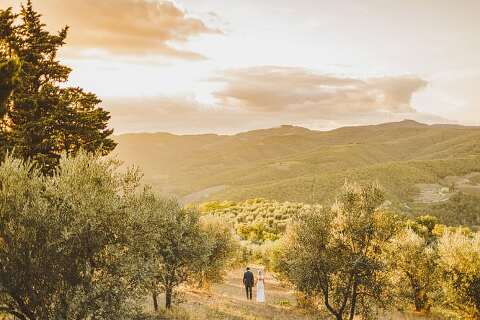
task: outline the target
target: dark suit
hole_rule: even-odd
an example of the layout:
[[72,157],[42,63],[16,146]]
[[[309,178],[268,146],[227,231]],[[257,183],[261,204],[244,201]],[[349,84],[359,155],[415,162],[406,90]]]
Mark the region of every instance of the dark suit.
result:
[[250,271],[246,271],[244,274],[243,278],[243,282],[246,290],[247,299],[252,300],[252,288],[254,285],[254,276],[252,272]]

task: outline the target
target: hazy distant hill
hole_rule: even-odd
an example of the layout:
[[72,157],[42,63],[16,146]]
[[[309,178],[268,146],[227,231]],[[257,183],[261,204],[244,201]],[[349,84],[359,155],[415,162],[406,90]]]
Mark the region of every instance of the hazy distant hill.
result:
[[[256,197],[262,197],[285,201],[311,202],[324,200],[342,185],[346,179],[356,181],[377,180],[384,186],[393,202],[403,205],[411,205],[422,191],[422,184],[430,185],[447,186],[446,176],[463,176],[473,172],[480,172],[480,128],[444,125],[427,125],[409,120],[370,126],[346,127],[330,131],[315,131],[293,126],[251,131],[230,136],[210,134],[206,135],[174,135],[165,133],[143,134],[126,134],[115,137],[119,144],[116,151],[122,160],[139,165],[145,173],[146,181],[161,191],[174,194],[192,201],[211,199],[224,199],[239,200]],[[476,185],[473,181],[470,189],[475,191]]]

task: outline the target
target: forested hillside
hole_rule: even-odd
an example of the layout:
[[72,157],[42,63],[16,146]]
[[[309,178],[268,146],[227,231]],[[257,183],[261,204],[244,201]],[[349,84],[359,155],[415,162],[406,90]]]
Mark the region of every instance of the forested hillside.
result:
[[321,202],[331,197],[346,181],[366,181],[377,180],[385,189],[390,200],[403,210],[423,211],[424,205],[448,200],[454,193],[463,192],[475,195],[480,189],[475,173],[480,171],[480,128],[448,125],[427,125],[409,120],[370,126],[346,127],[330,131],[315,131],[293,126],[251,131],[230,136],[222,135],[174,135],[165,133],[141,134],[127,134],[116,137],[119,157],[128,164],[134,163],[140,166],[145,173],[146,181],[160,191],[183,197],[185,202],[203,202],[207,200],[243,200],[259,197],[280,201]]

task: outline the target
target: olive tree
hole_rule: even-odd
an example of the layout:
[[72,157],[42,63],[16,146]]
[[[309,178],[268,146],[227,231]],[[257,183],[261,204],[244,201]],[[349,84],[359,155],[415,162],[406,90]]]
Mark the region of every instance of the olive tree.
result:
[[52,319],[127,319],[131,313],[130,306],[135,297],[136,287],[133,274],[135,269],[129,253],[132,221],[135,217],[136,209],[131,198],[136,196],[131,192],[138,184],[138,175],[132,170],[123,175],[117,171],[118,162],[80,153],[76,158],[63,158],[53,176],[46,177],[30,163],[8,158],[0,165],[0,312],[12,315],[21,320]]
[[446,231],[439,240],[439,259],[442,276],[442,285],[444,297],[444,306],[455,314],[458,319],[480,319],[480,233],[476,233],[469,235],[458,231],[454,232]]
[[158,311],[158,293],[165,292],[165,305],[167,309],[171,308],[176,288],[180,285],[192,279],[194,274],[198,271],[208,255],[208,246],[205,241],[199,222],[199,214],[196,210],[182,207],[175,199],[162,199],[151,193],[144,197],[145,203],[144,230],[144,240],[141,244],[144,257],[149,269],[145,278],[146,286],[152,294],[154,309]]
[[419,235],[410,228],[406,228],[399,233],[391,242],[388,246],[386,259],[391,270],[392,290],[402,305],[413,305],[417,312],[428,312],[436,298],[436,294],[438,290],[438,282],[437,253],[434,244],[428,244],[428,240]]
[[310,297],[318,297],[329,311],[337,320],[352,319],[357,315],[368,317],[374,313],[376,306],[384,306],[388,304],[386,266],[383,261],[382,256],[386,244],[395,234],[397,228],[394,217],[384,212],[380,207],[384,200],[384,195],[380,188],[372,183],[363,187],[349,183],[345,188],[335,204],[330,208],[317,208],[312,212],[298,217],[296,225],[289,231],[279,266],[286,277],[300,291]]
[[201,217],[200,222],[203,235],[203,241],[207,249],[205,257],[198,271],[195,275],[195,279],[199,287],[208,287],[209,284],[222,281],[227,268],[232,261],[239,246],[238,240],[234,236],[231,227],[218,217],[207,215]]

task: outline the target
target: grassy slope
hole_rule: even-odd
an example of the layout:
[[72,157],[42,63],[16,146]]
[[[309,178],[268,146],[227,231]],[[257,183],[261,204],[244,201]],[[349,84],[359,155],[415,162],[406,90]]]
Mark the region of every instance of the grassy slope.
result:
[[116,137],[119,144],[117,151],[120,158],[128,163],[136,163],[144,170],[146,181],[159,190],[182,196],[214,186],[226,185],[226,189],[209,196],[210,199],[228,199],[239,200],[256,197],[270,198],[282,201],[286,200],[307,202],[320,201],[330,196],[346,180],[378,180],[386,189],[393,201],[408,202],[416,191],[413,184],[436,182],[446,175],[458,175],[480,170],[480,129],[455,126],[429,126],[410,121],[372,126],[350,127],[324,132],[289,126],[271,129],[253,131],[232,136],[211,135],[181,136],[166,134],[129,134]]

